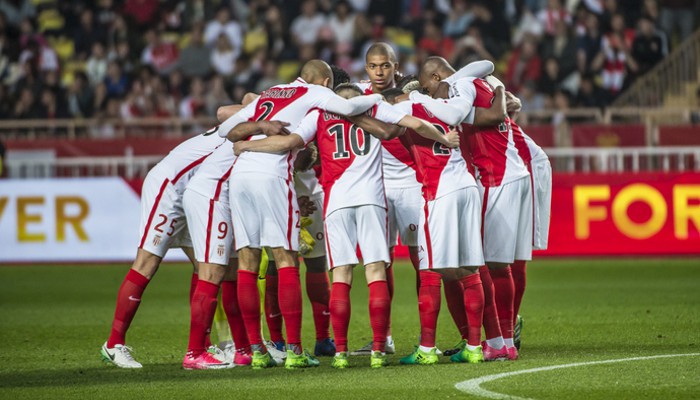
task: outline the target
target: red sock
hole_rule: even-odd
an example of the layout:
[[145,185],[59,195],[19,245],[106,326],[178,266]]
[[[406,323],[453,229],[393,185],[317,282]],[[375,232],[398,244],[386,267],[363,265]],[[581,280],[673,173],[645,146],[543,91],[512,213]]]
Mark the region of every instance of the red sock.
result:
[[275,342],[284,342],[284,337],[282,331],[283,319],[279,304],[278,291],[278,275],[266,275],[265,305],[265,316],[271,340]]
[[260,313],[260,298],[257,283],[258,277],[258,273],[239,269],[237,275],[237,295],[238,303],[250,344],[253,345],[262,345],[261,330]]
[[494,287],[490,272],[487,266],[483,266],[478,269],[481,277],[484,294],[484,311],[483,320],[485,336],[487,340],[502,336],[502,334],[498,319],[498,315],[496,309]]
[[279,287],[278,291],[279,305],[284,320],[287,336],[288,344],[296,345],[301,349],[302,302],[300,275],[298,267],[285,267],[283,268],[278,268]]
[[526,260],[516,260],[511,266],[511,270],[513,279],[515,292],[514,291],[513,314],[514,323],[517,318],[524,293],[526,285]]
[[461,284],[464,289],[464,301],[469,328],[469,332],[467,340],[468,345],[479,346],[481,343],[481,329],[483,316],[484,300],[484,294],[482,282],[479,274],[475,273],[467,276],[460,279]]
[[311,304],[313,313],[314,323],[316,331],[316,340],[320,341],[330,337],[329,327],[330,323],[329,303],[330,297],[330,286],[328,274],[326,271],[318,273],[306,272],[306,292]]
[[235,345],[237,349],[246,348],[250,345],[243,320],[238,303],[237,294],[237,281],[223,281],[221,286],[222,290],[222,298],[223,308],[226,314],[228,322]]
[[418,299],[421,329],[421,338],[420,345],[427,347],[435,347],[435,340],[437,321],[441,304],[441,274],[432,271],[424,270],[420,272],[420,279],[421,285]]
[[117,344],[125,344],[125,336],[128,329],[140,304],[143,293],[150,280],[133,269],[130,269],[123,281],[118,292],[115,313],[109,338],[107,342],[107,347],[112,348]]
[[386,336],[389,314],[391,303],[387,282],[382,280],[378,280],[368,284],[369,290],[369,307],[370,321],[373,333],[373,351],[385,352]]
[[198,275],[197,273],[193,273],[191,277],[190,288],[189,295],[189,299],[190,303],[191,303],[198,281]]
[[219,285],[209,282],[203,280],[199,280],[193,295],[191,306],[191,311],[190,334],[188,348],[188,352],[192,352],[195,357],[201,354],[206,350],[206,336],[211,332],[211,326],[216,308]]
[[496,306],[499,322],[504,339],[511,339],[513,336],[513,313],[514,285],[510,267],[490,270],[494,285],[495,292]]
[[446,281],[444,287],[446,302],[454,323],[461,335],[462,339],[468,339],[469,329],[466,311],[464,307],[464,290],[459,280],[453,280],[451,281]]
[[343,352],[347,351],[347,335],[351,312],[350,292],[351,286],[345,283],[335,281],[332,285],[330,301],[329,304],[336,348],[336,352]]
[[389,306],[388,313],[386,319],[386,336],[391,336],[391,301],[393,300],[394,288],[394,275],[393,260],[393,256],[391,260],[392,261],[388,268],[385,269],[387,280],[386,282],[387,284],[389,300]]

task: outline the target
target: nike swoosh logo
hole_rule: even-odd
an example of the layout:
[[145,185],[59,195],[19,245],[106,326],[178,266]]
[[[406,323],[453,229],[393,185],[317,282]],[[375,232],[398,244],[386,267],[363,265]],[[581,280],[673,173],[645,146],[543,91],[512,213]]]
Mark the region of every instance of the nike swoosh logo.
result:
[[326,316],[330,316],[331,314],[330,312],[326,311],[322,311],[322,315]]
[[139,302],[142,300],[140,298],[136,298],[130,295],[128,298],[129,300]]
[[278,314],[269,314],[269,318],[275,318],[281,316],[281,313],[276,313]]
[[113,361],[115,357],[116,356],[112,354],[107,350],[105,350],[105,352],[109,358],[109,359]]

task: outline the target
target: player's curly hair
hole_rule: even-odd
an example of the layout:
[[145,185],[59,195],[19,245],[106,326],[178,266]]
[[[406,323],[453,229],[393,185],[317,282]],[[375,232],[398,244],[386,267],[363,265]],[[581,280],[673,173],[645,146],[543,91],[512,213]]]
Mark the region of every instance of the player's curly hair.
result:
[[330,65],[331,68],[333,76],[334,88],[337,88],[339,85],[344,84],[350,82],[350,77],[348,73],[343,69],[335,65]]

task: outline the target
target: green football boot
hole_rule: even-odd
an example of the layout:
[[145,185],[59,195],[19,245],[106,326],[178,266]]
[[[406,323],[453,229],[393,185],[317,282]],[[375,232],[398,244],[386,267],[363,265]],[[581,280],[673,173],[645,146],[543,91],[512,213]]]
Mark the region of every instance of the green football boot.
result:
[[273,367],[276,366],[276,362],[272,358],[269,352],[261,353],[263,352],[257,350],[253,352],[251,364],[252,368],[256,370]]
[[349,367],[348,354],[347,352],[341,352],[337,354],[336,354],[333,359],[331,365],[333,368],[340,369],[344,369]]
[[438,357],[436,352],[436,348],[434,347],[428,352],[423,351],[416,345],[414,352],[407,356],[400,359],[400,364],[408,365],[412,364],[427,365],[434,365],[438,363]]
[[372,351],[370,358],[370,367],[374,369],[376,369],[384,367],[388,365],[388,361],[385,353],[384,353],[377,351]]
[[484,358],[482,350],[482,346],[477,346],[474,350],[470,350],[465,346],[463,350],[458,353],[451,356],[450,359],[452,362],[461,363],[479,363],[484,361]]
[[311,355],[306,351],[302,352],[302,354],[297,354],[290,348],[287,352],[287,357],[285,363],[285,369],[295,369],[313,367],[317,367],[321,364],[316,358]]

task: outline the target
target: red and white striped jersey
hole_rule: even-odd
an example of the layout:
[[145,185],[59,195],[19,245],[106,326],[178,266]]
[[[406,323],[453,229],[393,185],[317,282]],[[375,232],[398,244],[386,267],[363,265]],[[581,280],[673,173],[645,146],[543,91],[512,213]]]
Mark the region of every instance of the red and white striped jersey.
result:
[[[325,194],[324,215],[328,215],[337,209],[366,205],[386,206],[382,168],[381,141],[344,118],[331,113],[314,110],[308,116],[316,120],[316,136],[321,162],[321,181]],[[377,119],[390,123],[397,123],[406,115],[396,110],[389,104],[382,102],[372,108],[369,113]]]
[[[333,112],[355,114],[365,111],[378,101],[380,97],[352,102],[338,96],[331,90],[323,86],[306,83],[303,79],[299,78],[292,83],[275,86],[262,92],[258,98],[226,121],[227,126],[233,123],[232,127],[239,123],[248,121],[275,120],[289,123],[289,131],[299,133],[297,128],[310,110],[316,108]],[[278,154],[251,152],[246,152],[240,155],[235,163],[233,173],[262,173],[275,175],[287,179],[291,178],[292,167],[297,151],[293,151],[288,153]],[[260,140],[267,137],[263,134],[250,136],[249,140]],[[313,134],[304,136],[300,134],[306,143],[313,139]],[[220,132],[222,136],[229,132]]]
[[[382,146],[383,170],[385,187],[390,188],[405,188],[420,185],[416,177],[415,164],[411,156],[398,138],[381,142]],[[355,84],[361,89],[365,95],[369,95],[373,93],[372,84],[369,80]]]
[[228,142],[226,139],[219,137],[216,133],[218,127],[214,127],[206,132],[184,141],[170,151],[168,155],[157,164],[154,168],[158,168],[165,173],[171,182],[175,183],[185,174],[201,164],[216,148]]
[[513,133],[514,142],[520,156],[525,163],[526,164],[530,164],[532,160],[543,159],[548,159],[548,157],[541,147],[536,144],[533,139],[524,132],[521,127],[511,120],[511,126]]
[[[479,179],[484,187],[496,187],[528,176],[528,171],[519,155],[514,143],[510,117],[506,121],[498,126],[481,128],[467,123],[463,124],[463,129],[466,135],[472,160],[477,169]],[[495,96],[491,87],[484,79],[473,79],[470,84],[468,79],[459,79],[455,85],[473,85],[475,95],[473,101],[474,107],[489,108]],[[470,89],[465,90],[457,86],[457,91],[460,95],[473,91]]]
[[229,177],[233,165],[236,158],[233,151],[233,143],[227,140],[219,147],[205,160],[195,174],[188,183],[187,188],[211,199],[218,200],[223,185]]
[[[417,167],[417,178],[421,182],[423,196],[426,201],[431,201],[460,189],[476,185],[475,179],[467,170],[467,166],[459,148],[453,149],[448,148],[437,142],[425,138],[409,129],[400,139],[402,143],[409,151]],[[418,118],[422,119],[432,124],[445,135],[451,127],[436,117],[422,104],[406,101],[395,105],[395,107]]]

